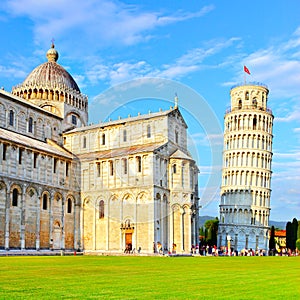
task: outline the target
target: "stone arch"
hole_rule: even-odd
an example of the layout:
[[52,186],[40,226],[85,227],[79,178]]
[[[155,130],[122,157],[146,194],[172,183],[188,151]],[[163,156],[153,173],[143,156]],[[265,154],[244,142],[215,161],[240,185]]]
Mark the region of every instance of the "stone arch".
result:
[[85,249],[93,249],[93,244],[94,238],[93,234],[94,222],[94,207],[92,199],[89,197],[87,197],[83,199],[82,205],[83,209],[82,211],[82,215],[83,227],[82,225],[83,247]]
[[[10,187],[10,206],[13,206],[20,207],[20,203],[22,194],[22,189],[20,185],[13,183]],[[14,200],[14,204],[18,204],[16,205],[11,205],[13,204],[13,200]],[[16,198],[17,195],[17,200]]]
[[180,212],[181,207],[179,203],[174,203],[171,207],[172,211],[178,211],[179,210]]
[[8,120],[7,124],[10,126],[16,127],[16,118],[17,120],[16,116],[17,112],[15,108],[11,107],[9,107],[8,112]]
[[55,221],[54,219],[53,226],[55,228],[60,228],[61,226],[61,225],[60,221],[56,219]]
[[[5,243],[5,213],[4,209],[5,205],[5,200],[7,197],[7,186],[5,182],[4,181],[0,181],[0,199],[2,199],[4,207],[0,209],[0,232],[2,232],[2,234],[0,234],[0,247],[4,247]],[[1,105],[0,107],[1,109]]]
[[[51,195],[50,191],[46,190],[45,190],[41,193],[40,202],[40,209],[43,210],[48,210],[49,206],[50,208]],[[44,208],[45,202],[44,204],[45,200],[45,196],[47,196],[47,202],[48,200],[46,207],[48,208]]]
[[25,209],[25,248],[28,249],[35,249],[36,247],[36,236],[37,228],[38,212],[40,208],[39,204],[40,200],[37,187],[35,185],[31,185],[26,188],[25,197],[25,201],[24,205]]
[[117,194],[113,193],[108,197],[108,203],[107,201],[108,209],[108,215],[110,219],[110,222],[119,224],[120,223],[122,218],[123,200],[119,198],[119,197]]
[[74,247],[74,242],[75,222],[75,203],[75,199],[74,195],[70,194],[69,193],[66,197],[65,206],[64,228],[65,240],[65,248],[68,249],[73,249]]
[[98,202],[97,200],[98,204],[98,211],[99,215],[98,218],[100,219],[104,219],[105,215],[105,203],[103,199],[101,198]]
[[49,247],[52,249],[57,250],[62,248],[62,224],[60,220],[61,219],[54,219],[52,229],[52,239],[50,243],[51,246]]
[[135,215],[135,203],[133,195],[130,193],[125,193],[122,198],[122,208],[121,206],[122,211],[121,216],[121,220],[123,220],[125,216],[129,216],[133,219]]
[[53,122],[51,126],[52,130],[52,139],[57,140],[58,137],[61,130],[60,131],[60,126],[59,122],[55,121],[56,122]]
[[[40,217],[40,248],[43,249],[49,249],[50,245],[50,229],[51,223],[50,225],[51,220],[50,213],[51,193],[49,190],[45,190],[41,193],[39,201]],[[48,205],[47,209],[44,209],[43,204],[45,200],[46,198],[49,205]]]
[[125,193],[122,198],[122,201],[132,201],[134,198],[132,194],[130,193]]
[[[2,191],[6,192],[7,188],[7,186],[5,182],[6,181],[0,180],[0,194]],[[2,199],[4,199],[3,197]]]
[[9,192],[10,190],[10,197],[9,202],[10,200],[9,222],[9,248],[20,248],[21,246],[21,221],[20,223],[22,208],[22,190],[21,186],[15,183],[13,183],[10,187]]
[[137,202],[140,203],[146,203],[149,198],[149,193],[146,191],[142,191],[138,193],[137,198]]
[[25,133],[26,131],[26,116],[24,111],[20,111],[19,113],[18,111],[17,118],[17,125],[18,131]]
[[90,197],[86,197],[86,199],[85,197],[82,203],[83,208],[86,208],[90,206],[91,202],[91,201]]
[[0,126],[6,127],[6,107],[4,103],[0,102]]
[[72,199],[73,198],[68,196],[66,199],[66,214],[73,214],[74,212],[74,202],[76,202]]

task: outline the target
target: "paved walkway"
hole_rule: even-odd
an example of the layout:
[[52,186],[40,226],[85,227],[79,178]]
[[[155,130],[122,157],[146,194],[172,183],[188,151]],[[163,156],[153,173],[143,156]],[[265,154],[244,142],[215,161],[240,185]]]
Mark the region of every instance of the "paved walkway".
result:
[[83,255],[83,253],[81,252],[70,251],[56,250],[51,251],[49,250],[38,250],[40,251],[34,250],[0,250],[0,256],[51,256],[78,255]]

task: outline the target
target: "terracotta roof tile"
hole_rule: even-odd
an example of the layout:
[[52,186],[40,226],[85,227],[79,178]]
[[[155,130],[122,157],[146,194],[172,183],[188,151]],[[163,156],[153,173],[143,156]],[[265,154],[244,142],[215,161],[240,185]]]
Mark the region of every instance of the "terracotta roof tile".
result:
[[154,144],[138,145],[121,148],[119,148],[108,150],[98,151],[81,154],[77,155],[79,159],[86,160],[90,160],[105,159],[124,156],[148,152],[152,152],[156,150],[162,146],[166,144],[164,143],[152,143]]
[[286,237],[286,230],[277,230],[279,231],[275,231],[275,237]]
[[0,139],[21,145],[27,148],[31,148],[41,152],[45,152],[56,155],[62,156],[66,158],[72,159],[73,155],[71,154],[66,150],[54,142],[53,141],[49,141],[49,143],[40,141],[24,135],[11,131],[7,130],[3,128],[0,128]]

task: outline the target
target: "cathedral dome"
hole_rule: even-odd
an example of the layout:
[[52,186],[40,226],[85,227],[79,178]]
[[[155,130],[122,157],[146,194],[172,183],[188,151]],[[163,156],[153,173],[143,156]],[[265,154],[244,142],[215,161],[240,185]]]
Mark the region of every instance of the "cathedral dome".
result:
[[27,77],[21,85],[24,86],[33,86],[56,87],[69,88],[76,91],[81,92],[77,84],[71,75],[61,66],[57,62],[59,56],[57,51],[54,47],[53,43],[51,47],[47,52],[46,56],[48,61],[40,65],[33,70]]
[[77,124],[77,126],[85,125],[87,121],[88,116],[87,112],[88,108],[88,97],[82,94],[77,84],[71,75],[61,66],[57,62],[59,55],[53,44],[46,54],[48,61],[36,67],[27,77],[24,82],[12,88],[12,94],[22,98],[64,119],[65,125],[64,129]]

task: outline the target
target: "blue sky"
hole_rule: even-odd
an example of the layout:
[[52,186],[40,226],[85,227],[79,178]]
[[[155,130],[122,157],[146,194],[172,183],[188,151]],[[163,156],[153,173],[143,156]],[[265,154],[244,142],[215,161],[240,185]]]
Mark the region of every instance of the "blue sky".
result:
[[178,1],[162,1],[42,0],[2,0],[0,4],[0,85],[10,91],[13,86],[21,83],[34,67],[46,61],[45,55],[54,37],[56,47],[60,55],[59,63],[71,73],[84,93],[89,96],[90,122],[96,123],[109,118],[125,117],[129,114],[135,115],[139,112],[158,111],[160,107],[167,109],[172,103],[175,93],[179,96],[179,104],[189,126],[189,143],[193,154],[197,159],[201,173],[199,177],[202,208],[201,215],[218,216],[223,117],[230,103],[229,93],[231,86],[244,80],[243,65],[247,66],[252,74],[246,80],[262,82],[270,88],[268,105],[274,113],[273,171],[270,219],[287,221],[295,217],[300,220],[300,195],[299,188],[300,148],[299,144],[300,132],[300,23],[299,18],[300,2],[296,0],[276,1],[202,1],[198,0]]

